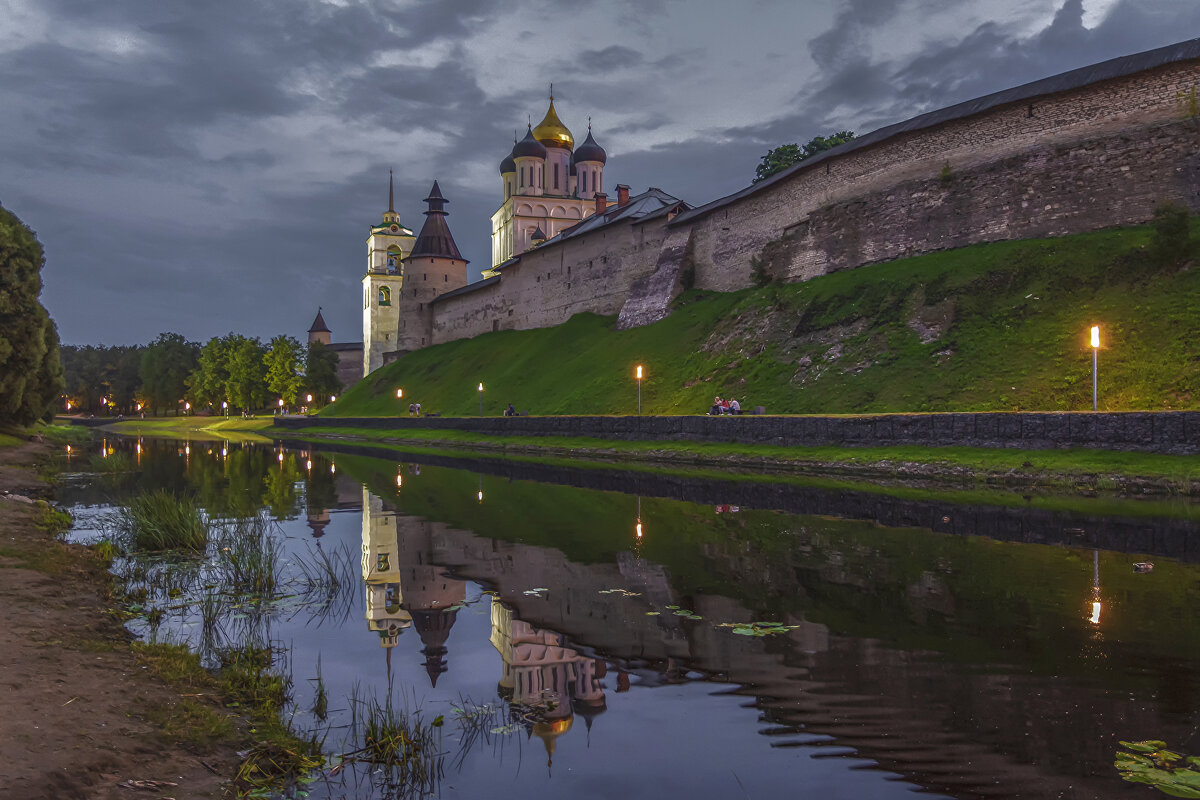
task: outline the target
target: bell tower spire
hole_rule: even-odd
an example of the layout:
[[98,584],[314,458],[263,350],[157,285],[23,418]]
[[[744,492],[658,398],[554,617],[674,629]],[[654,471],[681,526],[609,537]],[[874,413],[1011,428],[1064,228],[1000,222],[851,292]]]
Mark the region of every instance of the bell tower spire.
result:
[[389,185],[388,212],[394,212],[393,175],[392,170],[389,168]]

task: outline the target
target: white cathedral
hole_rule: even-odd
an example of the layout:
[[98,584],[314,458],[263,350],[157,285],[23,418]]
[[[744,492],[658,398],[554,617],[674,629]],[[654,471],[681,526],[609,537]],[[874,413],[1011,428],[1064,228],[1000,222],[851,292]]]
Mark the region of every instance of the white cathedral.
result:
[[[446,223],[445,202],[436,180],[427,199],[426,221],[418,235],[402,224],[396,210],[389,176],[389,204],[381,222],[373,225],[367,240],[368,264],[363,283],[363,330],[362,373],[363,377],[401,354],[429,344],[433,317],[432,300],[468,285],[466,266]],[[557,235],[610,205],[603,191],[606,153],[593,137],[589,123],[588,136],[577,149],[571,131],[559,120],[551,93],[549,108],[539,125],[531,127],[500,165],[504,200],[492,217],[492,268]],[[484,280],[495,275],[490,268],[483,271]]]

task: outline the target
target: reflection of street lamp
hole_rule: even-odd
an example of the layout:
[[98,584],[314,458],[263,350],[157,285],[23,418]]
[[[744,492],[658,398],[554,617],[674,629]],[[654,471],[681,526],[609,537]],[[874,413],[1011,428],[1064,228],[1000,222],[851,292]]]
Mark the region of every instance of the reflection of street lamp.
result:
[[484,496],[482,490],[482,475],[478,475],[478,482],[479,480],[477,495],[477,502],[482,503]]
[[402,474],[398,472],[398,473],[396,477],[396,484],[398,488],[403,486],[402,485]]
[[1090,330],[1090,344],[1093,350],[1093,412],[1097,411],[1097,403],[1098,393],[1097,389],[1098,383],[1098,349],[1100,345],[1099,326],[1092,326]]
[[484,387],[481,381],[478,385],[479,409],[479,416],[482,416],[482,395]]
[[1093,588],[1092,612],[1088,621],[1097,626],[1100,621],[1101,608],[1098,560],[1098,550],[1094,550],[1094,565]]
[[635,529],[636,538],[640,541],[643,537],[643,526],[641,518],[641,497],[638,495],[637,502],[637,515]]
[[642,365],[637,365],[635,371],[635,376],[638,387],[638,415],[641,416],[642,412],[642,391],[643,369]]

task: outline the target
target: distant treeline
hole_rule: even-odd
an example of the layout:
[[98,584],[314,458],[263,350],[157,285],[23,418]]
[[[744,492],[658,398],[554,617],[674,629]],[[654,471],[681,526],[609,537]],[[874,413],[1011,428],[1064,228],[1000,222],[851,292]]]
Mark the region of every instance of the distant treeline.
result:
[[120,415],[174,413],[190,408],[191,413],[209,411],[235,413],[278,408],[280,399],[288,410],[298,405],[321,407],[342,389],[337,376],[337,354],[319,342],[304,345],[291,336],[279,335],[267,342],[233,333],[212,339],[202,345],[175,333],[163,333],[147,345],[113,346],[62,346],[61,353],[66,385],[63,410],[72,413]]

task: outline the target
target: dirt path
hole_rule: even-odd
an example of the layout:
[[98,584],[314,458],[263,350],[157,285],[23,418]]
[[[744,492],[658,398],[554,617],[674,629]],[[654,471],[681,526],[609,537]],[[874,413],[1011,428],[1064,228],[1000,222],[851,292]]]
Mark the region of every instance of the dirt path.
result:
[[[140,666],[119,619],[109,612],[107,572],[89,549],[60,543],[45,527],[46,505],[35,500],[52,496],[52,487],[38,476],[35,466],[51,457],[50,445],[32,443],[0,449],[0,607],[4,613],[0,631],[0,800],[103,800],[149,798],[222,798],[224,777],[232,774],[237,760],[230,746],[211,752],[194,752],[166,740],[159,727],[144,718],[147,713],[172,709],[180,696]],[[120,785],[130,781],[168,781],[179,785],[149,790]]]

